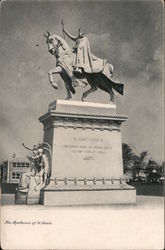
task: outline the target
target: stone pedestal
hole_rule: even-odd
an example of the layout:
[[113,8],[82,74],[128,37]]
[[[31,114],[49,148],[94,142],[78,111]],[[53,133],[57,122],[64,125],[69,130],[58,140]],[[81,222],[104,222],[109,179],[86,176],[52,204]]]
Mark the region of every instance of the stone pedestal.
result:
[[40,190],[36,190],[35,187],[36,189],[36,180],[40,178],[39,176],[30,176],[29,179],[29,187],[25,189],[20,190],[16,190],[15,199],[15,203],[21,205],[19,204],[23,205],[27,204],[28,205],[35,205],[39,204],[40,200]]
[[136,192],[134,188],[126,184],[123,178],[122,148],[121,131],[121,124],[128,118],[116,114],[116,104],[101,104],[72,101],[57,100],[49,105],[48,113],[38,119],[44,124],[44,137],[43,141],[49,143],[52,149],[52,156],[50,160],[51,168],[51,175],[50,184],[45,189],[41,191],[41,203],[45,205],[68,205],[91,204],[131,203],[136,203]]

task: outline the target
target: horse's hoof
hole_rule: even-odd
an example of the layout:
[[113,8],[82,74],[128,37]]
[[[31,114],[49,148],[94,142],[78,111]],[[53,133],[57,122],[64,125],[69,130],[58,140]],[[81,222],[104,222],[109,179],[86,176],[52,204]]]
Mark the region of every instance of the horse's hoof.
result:
[[72,98],[70,97],[66,97],[65,100],[70,100]]
[[109,100],[111,101],[109,102],[114,104],[115,102],[115,100]]
[[58,89],[58,85],[54,82],[51,82],[51,84],[53,88]]
[[84,94],[81,99],[81,101],[83,101],[84,103],[86,96]]

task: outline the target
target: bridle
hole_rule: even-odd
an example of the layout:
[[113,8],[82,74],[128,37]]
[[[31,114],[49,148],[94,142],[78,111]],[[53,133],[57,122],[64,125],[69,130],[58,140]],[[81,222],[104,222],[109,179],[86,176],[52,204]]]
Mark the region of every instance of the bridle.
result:
[[58,42],[56,46],[55,44],[54,50],[55,48],[55,56],[58,56],[58,50],[61,46],[62,47],[64,51],[65,49],[63,46],[62,42],[56,37],[53,38]]

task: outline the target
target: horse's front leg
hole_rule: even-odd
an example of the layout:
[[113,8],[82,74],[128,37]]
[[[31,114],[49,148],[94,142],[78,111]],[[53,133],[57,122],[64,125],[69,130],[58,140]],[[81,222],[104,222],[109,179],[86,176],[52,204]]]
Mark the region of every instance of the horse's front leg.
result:
[[57,83],[55,82],[53,78],[53,74],[58,74],[59,72],[59,75],[62,71],[62,68],[59,66],[56,67],[56,68],[49,71],[48,73],[49,81],[53,88],[57,89],[58,87]]
[[64,99],[68,100],[72,98],[72,96],[70,91],[70,87],[69,87],[68,83],[65,82],[66,91],[67,93],[67,97]]

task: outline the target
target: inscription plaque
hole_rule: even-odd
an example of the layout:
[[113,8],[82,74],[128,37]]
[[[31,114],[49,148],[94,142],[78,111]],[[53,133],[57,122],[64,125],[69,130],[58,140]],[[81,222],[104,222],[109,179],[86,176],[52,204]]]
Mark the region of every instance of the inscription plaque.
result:
[[118,177],[122,175],[121,143],[121,139],[120,135],[117,131],[113,131],[85,130],[82,129],[78,131],[71,128],[66,129],[59,127],[61,128],[56,128],[54,135],[54,143],[53,148],[56,153],[54,157],[54,166],[53,166],[55,177],[59,178],[67,176],[69,178],[75,177],[78,178],[83,178],[102,177],[109,176]]

